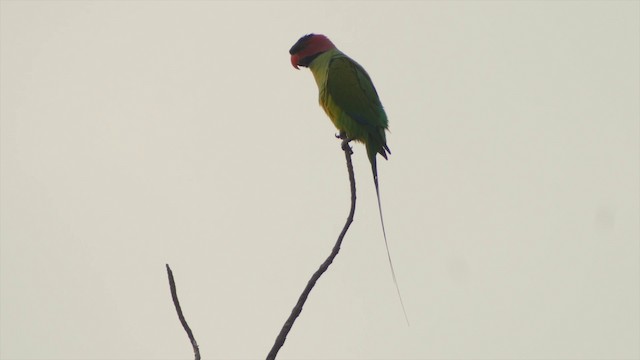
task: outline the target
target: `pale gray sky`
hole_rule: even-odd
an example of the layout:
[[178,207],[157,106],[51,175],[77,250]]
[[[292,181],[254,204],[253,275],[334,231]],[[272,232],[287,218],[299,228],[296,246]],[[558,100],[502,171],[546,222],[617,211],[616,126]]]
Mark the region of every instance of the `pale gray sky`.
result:
[[1,1],[0,28],[1,163],[0,236],[0,358],[9,359],[190,359],[193,353],[171,304],[164,266],[168,262],[174,270],[184,311],[207,359],[263,359],[306,282],[331,249],[348,212],[348,182],[342,153],[333,127],[317,103],[317,88],[308,69],[293,70],[287,51],[299,37],[310,32],[323,33],[370,72],[390,118],[390,160],[379,165],[382,200],[391,250],[412,327],[406,327],[389,272],[368,163],[361,146],[354,147],[358,192],[356,218],[338,258],[314,290],[280,353],[280,359],[631,359],[640,358],[640,194],[639,190],[640,84],[640,3],[636,1],[508,1],[344,2]]

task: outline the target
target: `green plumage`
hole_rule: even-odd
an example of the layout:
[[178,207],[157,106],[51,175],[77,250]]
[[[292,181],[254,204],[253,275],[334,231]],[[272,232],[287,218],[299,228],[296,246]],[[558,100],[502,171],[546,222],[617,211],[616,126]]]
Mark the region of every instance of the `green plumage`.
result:
[[388,127],[388,120],[376,90],[367,72],[357,63],[336,48],[334,48],[321,54],[310,63],[309,67],[313,74],[319,89],[319,100],[320,104],[338,130],[345,132],[348,138],[365,144],[367,152],[371,165],[378,201],[383,230],[386,243],[386,234],[382,217],[378,182],[376,154],[381,154],[385,159],[390,151],[386,143],[385,131]]
[[374,172],[374,178],[377,178],[376,159],[376,154],[381,154],[385,159],[389,150],[386,144],[385,131],[388,127],[388,120],[375,88],[369,76],[361,66],[336,48],[319,55],[309,66],[313,73],[319,88],[319,102],[338,130],[344,131],[350,139],[364,143]]

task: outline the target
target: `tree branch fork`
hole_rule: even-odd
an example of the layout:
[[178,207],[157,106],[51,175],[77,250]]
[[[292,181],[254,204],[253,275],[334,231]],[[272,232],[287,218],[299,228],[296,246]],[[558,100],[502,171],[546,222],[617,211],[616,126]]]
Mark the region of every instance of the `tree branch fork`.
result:
[[[356,203],[356,193],[355,178],[352,161],[352,156],[353,152],[349,144],[350,140],[343,131],[335,136],[342,140],[341,147],[344,152],[350,184],[351,202],[349,213],[345,223],[330,254],[311,277],[298,299],[289,316],[282,327],[273,345],[266,358],[268,360],[274,360],[285,341],[296,320],[301,313],[304,305],[310,293],[319,279],[327,270],[339,253],[343,240],[354,218]],[[168,264],[166,266],[173,302],[180,321],[186,333],[193,348],[195,360],[200,360],[200,354],[198,345],[192,332],[183,314],[178,298],[173,274]]]

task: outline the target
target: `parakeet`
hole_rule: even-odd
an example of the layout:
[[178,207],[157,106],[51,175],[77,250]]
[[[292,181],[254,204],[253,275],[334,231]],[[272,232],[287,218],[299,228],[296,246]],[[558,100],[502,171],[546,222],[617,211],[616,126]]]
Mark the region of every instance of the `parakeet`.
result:
[[338,130],[346,135],[348,139],[364,143],[371,166],[378,204],[381,223],[388,257],[392,275],[405,317],[408,320],[397,282],[389,250],[382,213],[377,171],[376,155],[380,154],[385,160],[390,151],[386,143],[385,132],[388,128],[388,120],[384,109],[371,79],[363,67],[339,50],[326,36],[318,34],[309,34],[300,38],[289,51],[293,67],[297,69],[301,66],[309,68],[313,74],[319,90],[319,103]]

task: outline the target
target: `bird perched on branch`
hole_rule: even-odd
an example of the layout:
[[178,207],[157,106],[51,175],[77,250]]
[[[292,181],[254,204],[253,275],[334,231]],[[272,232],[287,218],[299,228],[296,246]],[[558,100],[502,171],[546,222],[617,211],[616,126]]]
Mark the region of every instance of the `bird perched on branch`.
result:
[[293,67],[297,69],[301,66],[310,68],[319,89],[319,103],[340,133],[348,139],[364,143],[371,166],[378,204],[381,223],[388,257],[392,275],[405,317],[408,321],[398,286],[389,251],[382,213],[378,180],[376,156],[380,154],[385,160],[390,151],[386,143],[385,132],[388,128],[388,120],[381,102],[371,79],[363,67],[339,50],[326,36],[318,34],[309,34],[300,38],[289,51]]

